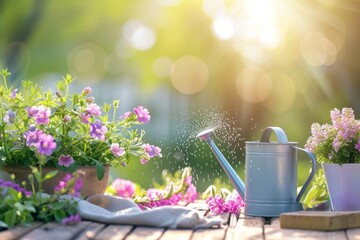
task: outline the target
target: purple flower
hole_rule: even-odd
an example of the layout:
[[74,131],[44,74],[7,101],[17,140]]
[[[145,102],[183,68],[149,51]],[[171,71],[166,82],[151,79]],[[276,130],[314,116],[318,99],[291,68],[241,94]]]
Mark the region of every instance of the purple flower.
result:
[[36,115],[36,123],[39,124],[48,124],[49,122],[49,118],[51,113],[50,109],[46,108],[42,105],[37,108],[38,111]]
[[141,158],[140,160],[141,164],[145,165],[149,160],[150,159],[145,158]]
[[359,138],[355,146],[355,150],[356,148],[359,152],[360,150],[360,138]]
[[122,146],[121,148],[118,143],[113,143],[110,148],[111,151],[115,157],[119,157],[125,154],[125,150]]
[[23,194],[27,197],[31,196],[32,192],[27,191],[19,186],[19,185],[10,181],[5,181],[2,179],[0,179],[0,188],[7,188],[9,187],[14,189],[19,192]]
[[159,147],[153,145],[147,144],[145,144],[142,146],[144,150],[148,157],[152,158],[152,157],[156,156],[158,157],[162,157],[161,150]]
[[[80,193],[80,190],[83,186],[83,180],[80,178],[76,178],[74,186],[73,186],[75,193]],[[77,194],[78,197],[81,195]]]
[[135,184],[129,180],[121,179],[122,178],[118,178],[114,180],[111,185],[116,191],[118,196],[127,198],[131,198],[135,192]]
[[70,215],[70,216],[63,219],[62,222],[63,225],[72,225],[76,224],[81,221],[81,218],[79,214],[74,214],[76,215]]
[[94,123],[91,123],[90,126],[90,135],[92,138],[96,138],[102,140],[106,139],[105,138],[105,134],[107,131],[107,127],[103,125],[102,124],[100,120],[98,120]]
[[60,181],[59,182],[57,186],[55,186],[54,191],[59,193],[60,192],[65,191],[67,186],[67,181],[62,180]]
[[8,123],[9,124],[15,123],[14,122],[16,116],[16,112],[14,112],[10,109],[9,109],[4,117],[4,122]]
[[86,112],[92,116],[99,116],[101,115],[101,111],[99,106],[98,105],[94,103],[90,103],[87,107],[86,111],[88,111]]
[[56,143],[51,135],[41,134],[39,137],[39,141],[36,147],[37,147],[38,150],[40,154],[44,155],[49,156],[52,154],[56,147]]
[[86,112],[82,112],[80,116],[81,121],[86,124],[89,124],[89,120],[91,117],[91,115],[90,114]]
[[74,159],[70,156],[66,155],[61,155],[58,160],[58,162],[59,166],[63,166],[68,167],[73,163],[74,163]]
[[11,94],[10,97],[11,99],[15,99],[16,97],[16,96],[18,89],[14,89]]
[[29,131],[25,132],[24,136],[26,139],[26,145],[29,146],[33,146],[37,145],[40,139],[40,135],[44,134],[43,133],[41,130],[37,130],[35,126],[33,125],[32,125],[29,127]]
[[149,113],[148,109],[147,109],[142,106],[138,106],[132,110],[136,114],[138,122],[140,123],[144,123],[145,124],[149,122],[151,117],[149,114]]
[[28,115],[29,118],[35,118],[38,112],[38,108],[35,106],[30,106],[32,107],[28,107],[26,108]]

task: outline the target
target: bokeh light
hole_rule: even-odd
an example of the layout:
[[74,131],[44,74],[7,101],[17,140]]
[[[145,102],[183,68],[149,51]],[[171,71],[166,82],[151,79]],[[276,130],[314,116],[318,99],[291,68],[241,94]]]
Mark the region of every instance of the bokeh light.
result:
[[171,58],[163,56],[156,59],[153,64],[153,69],[156,75],[162,78],[168,77],[170,76],[171,68],[173,62]]
[[259,103],[263,102],[267,98],[268,98],[272,90],[272,80],[270,76],[260,69],[248,68],[242,71],[239,75],[236,81],[236,87],[237,91],[240,96],[245,102],[252,103]]
[[192,94],[200,92],[204,88],[208,82],[209,78],[209,72],[208,68],[206,64],[203,60],[198,57],[194,56],[185,56],[176,60],[172,66],[171,73],[171,81],[173,85],[176,89],[182,93],[187,94]]
[[133,48],[140,50],[147,50],[149,49],[155,44],[156,40],[156,36],[154,30],[149,26],[138,20],[131,20],[124,24],[122,28],[122,33],[126,40],[130,43]]
[[105,64],[106,54],[104,50],[100,46],[93,43],[84,43],[75,47],[69,52],[68,57],[68,67],[71,74],[72,74],[82,81],[86,81],[89,82],[93,81],[97,81],[102,78],[105,71]]

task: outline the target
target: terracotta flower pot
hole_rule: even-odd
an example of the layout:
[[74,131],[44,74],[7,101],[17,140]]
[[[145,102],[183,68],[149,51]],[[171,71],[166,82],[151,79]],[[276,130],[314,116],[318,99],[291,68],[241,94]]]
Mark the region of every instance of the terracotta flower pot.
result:
[[[105,172],[104,177],[100,182],[97,178],[96,171],[96,166],[88,166],[84,167],[80,167],[79,170],[82,170],[85,174],[83,178],[83,186],[81,189],[81,195],[85,198],[91,195],[96,194],[103,194],[105,191],[108,183],[109,175],[109,167],[105,167]],[[11,174],[15,174],[15,182],[21,185],[25,180],[26,184],[26,189],[29,190],[31,189],[29,182],[28,175],[31,174],[31,169],[27,167],[12,167],[5,167],[2,169]],[[67,172],[58,171],[58,173],[52,178],[45,181],[44,182],[42,187],[45,193],[51,194],[54,193],[54,187],[58,185],[59,181],[61,181],[65,176]],[[51,171],[58,170],[54,167],[43,167],[43,175],[45,175]],[[35,185],[37,188],[37,183],[35,179]]]

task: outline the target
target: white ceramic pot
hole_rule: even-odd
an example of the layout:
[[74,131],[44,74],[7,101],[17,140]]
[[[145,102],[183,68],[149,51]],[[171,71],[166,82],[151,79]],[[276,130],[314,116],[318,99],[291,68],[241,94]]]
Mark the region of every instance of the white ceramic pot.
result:
[[323,168],[332,207],[333,211],[351,211],[360,210],[360,164],[355,163],[343,164],[326,163],[322,163],[322,168]]

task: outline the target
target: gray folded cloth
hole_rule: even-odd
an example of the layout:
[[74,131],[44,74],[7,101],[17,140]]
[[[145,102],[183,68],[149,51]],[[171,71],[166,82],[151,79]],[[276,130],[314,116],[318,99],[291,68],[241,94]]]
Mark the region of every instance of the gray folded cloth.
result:
[[196,210],[185,207],[177,206],[163,206],[148,210],[142,210],[134,203],[130,200],[119,197],[97,194],[88,197],[86,200],[81,200],[78,202],[79,210],[79,214],[82,219],[111,224],[119,224],[156,227],[175,228],[201,228],[220,227],[223,220],[219,217],[205,218]]

